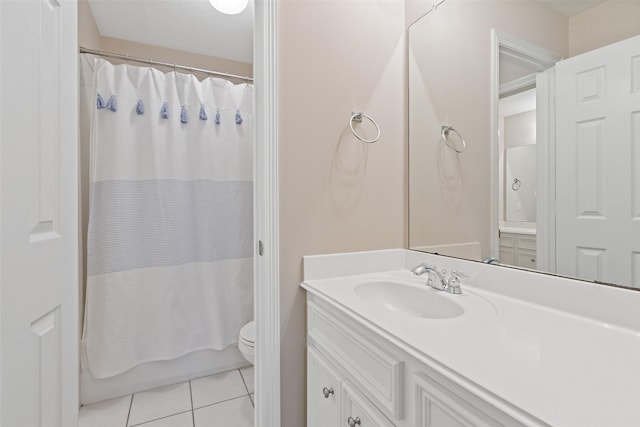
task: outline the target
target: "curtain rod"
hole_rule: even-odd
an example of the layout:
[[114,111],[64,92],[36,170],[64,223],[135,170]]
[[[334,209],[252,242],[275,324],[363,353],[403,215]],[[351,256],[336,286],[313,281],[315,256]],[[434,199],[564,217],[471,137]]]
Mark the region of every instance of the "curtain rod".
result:
[[131,61],[150,65],[154,65],[168,67],[176,70],[178,69],[192,73],[194,72],[217,76],[242,80],[248,82],[253,82],[253,78],[226,73],[219,72],[198,68],[158,61],[151,59],[144,58],[127,55],[108,52],[80,47],[78,52],[96,55],[104,57],[119,59],[126,61]]

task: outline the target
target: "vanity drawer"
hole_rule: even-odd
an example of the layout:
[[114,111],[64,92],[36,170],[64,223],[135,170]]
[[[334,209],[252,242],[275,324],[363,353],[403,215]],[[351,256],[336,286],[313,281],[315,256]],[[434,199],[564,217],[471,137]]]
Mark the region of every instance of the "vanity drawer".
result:
[[414,377],[416,398],[416,414],[415,427],[440,427],[444,426],[475,427],[496,427],[506,425],[522,425],[514,420],[509,420],[509,423],[502,423],[475,407],[453,392],[422,373]]
[[338,363],[349,379],[358,385],[360,390],[371,400],[395,418],[399,420],[403,418],[402,392],[403,388],[403,361],[368,341],[364,339],[363,335],[344,326],[344,322],[334,315],[327,312],[314,303],[308,302],[308,336],[320,346],[332,358]]
[[536,237],[532,236],[518,236],[517,241],[518,239],[517,246],[520,250],[521,249],[536,251],[537,250],[536,243]]
[[515,247],[515,240],[513,235],[506,234],[502,233],[500,233],[499,241],[499,245],[511,248]]

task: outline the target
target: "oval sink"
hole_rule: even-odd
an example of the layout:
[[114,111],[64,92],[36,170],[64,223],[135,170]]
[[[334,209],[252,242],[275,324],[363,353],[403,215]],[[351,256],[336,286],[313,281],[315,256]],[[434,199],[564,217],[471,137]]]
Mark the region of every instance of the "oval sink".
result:
[[397,283],[380,281],[381,282],[368,282],[357,285],[354,289],[355,294],[365,301],[382,307],[388,310],[398,312],[417,317],[436,319],[453,318],[461,315],[464,311],[461,306],[440,294],[439,292],[426,287],[422,289]]

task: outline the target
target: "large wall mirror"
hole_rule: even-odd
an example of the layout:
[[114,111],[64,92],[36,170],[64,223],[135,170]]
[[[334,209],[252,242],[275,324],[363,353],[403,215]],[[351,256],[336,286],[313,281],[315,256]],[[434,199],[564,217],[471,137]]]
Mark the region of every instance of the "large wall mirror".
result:
[[448,0],[437,2],[428,13],[409,27],[409,245],[411,249],[541,271],[640,289],[640,18],[640,2],[615,0],[591,1],[520,0],[516,1]]

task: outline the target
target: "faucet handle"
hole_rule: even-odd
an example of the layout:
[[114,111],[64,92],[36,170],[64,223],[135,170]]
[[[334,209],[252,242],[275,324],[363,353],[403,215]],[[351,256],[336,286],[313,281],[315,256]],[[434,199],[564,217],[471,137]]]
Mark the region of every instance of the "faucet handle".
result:
[[469,278],[470,276],[468,273],[452,270],[451,273],[452,278]]
[[451,277],[448,279],[446,291],[452,294],[460,294],[462,293],[460,285],[460,277],[464,278],[468,278],[469,274],[462,272],[457,271],[452,269],[451,273]]
[[447,285],[445,289],[444,290],[452,294],[460,294],[462,293],[460,285],[460,280],[458,276],[455,271],[451,271],[451,276],[447,281]]
[[462,293],[460,285],[460,281],[458,277],[456,276],[452,276],[447,282],[447,286],[445,290],[449,293],[454,294],[460,294]]

